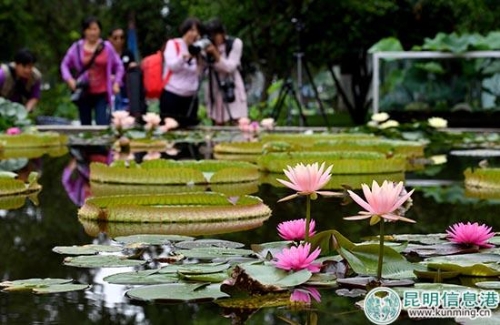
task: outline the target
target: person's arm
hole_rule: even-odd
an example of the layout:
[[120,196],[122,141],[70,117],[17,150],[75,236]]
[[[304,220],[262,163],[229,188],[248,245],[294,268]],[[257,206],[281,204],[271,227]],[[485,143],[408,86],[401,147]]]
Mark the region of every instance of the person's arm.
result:
[[227,73],[232,73],[237,70],[238,66],[240,65],[242,53],[243,43],[239,38],[235,38],[233,44],[231,51],[228,56],[220,55],[219,60],[214,63],[214,67],[219,71]]
[[179,71],[187,60],[188,59],[187,54],[182,54],[181,44],[176,40],[169,40],[166,45],[164,53],[164,61],[168,69],[174,72]]
[[30,95],[28,100],[25,105],[26,108],[28,112],[32,112],[35,107],[39,101],[41,94],[41,80],[37,80],[31,88],[30,91]]
[[76,86],[76,82],[71,73],[70,68],[74,67],[74,59],[75,55],[79,55],[76,53],[77,49],[76,42],[74,42],[67,51],[62,61],[60,66],[61,74],[63,79],[68,85],[71,90],[75,90]]
[[131,50],[127,49],[126,48],[126,52],[129,57],[130,60],[128,66],[129,70],[131,68],[137,67],[138,65],[134,54]]
[[113,91],[116,95],[120,90],[121,80],[122,82],[124,71],[124,67],[119,55],[117,53],[109,42],[105,41],[104,45],[107,49],[110,62],[111,66],[111,70],[114,75],[113,86]]

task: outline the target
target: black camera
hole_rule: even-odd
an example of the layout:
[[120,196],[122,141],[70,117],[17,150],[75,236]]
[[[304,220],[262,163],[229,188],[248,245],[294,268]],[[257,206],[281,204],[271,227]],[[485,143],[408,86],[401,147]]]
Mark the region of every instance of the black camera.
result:
[[212,42],[211,40],[205,37],[201,39],[188,46],[188,50],[191,55],[195,56],[199,54],[207,48]]
[[235,84],[232,78],[227,78],[221,82],[220,87],[222,91],[222,95],[224,102],[229,103],[231,103],[235,101]]
[[70,97],[70,98],[72,102],[76,102],[80,101],[83,97],[85,93],[89,86],[89,82],[86,80],[81,80],[77,81],[75,89],[72,93]]

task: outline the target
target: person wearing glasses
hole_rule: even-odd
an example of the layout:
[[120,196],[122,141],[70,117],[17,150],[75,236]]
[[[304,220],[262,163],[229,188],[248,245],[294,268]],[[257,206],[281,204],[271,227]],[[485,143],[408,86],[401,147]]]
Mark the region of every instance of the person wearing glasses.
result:
[[127,91],[127,84],[126,80],[128,71],[130,71],[134,68],[138,67],[134,54],[126,46],[125,32],[121,27],[116,27],[111,29],[108,36],[108,40],[113,46],[115,50],[120,57],[125,71],[119,93],[115,96],[114,109],[117,110],[127,110],[129,107],[129,97]]

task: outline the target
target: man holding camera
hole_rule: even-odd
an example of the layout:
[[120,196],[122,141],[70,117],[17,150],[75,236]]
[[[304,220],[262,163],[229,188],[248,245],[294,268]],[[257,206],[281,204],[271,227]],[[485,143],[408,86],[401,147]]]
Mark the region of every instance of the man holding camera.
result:
[[34,66],[36,59],[33,53],[26,49],[21,49],[16,54],[14,58],[14,62],[0,65],[0,96],[14,102],[20,103],[24,105],[29,113],[31,112],[39,101],[41,89],[41,73]]
[[243,80],[238,68],[239,68],[243,47],[243,42],[238,38],[233,38],[227,35],[224,27],[218,19],[214,19],[206,24],[207,31],[213,44],[209,45],[206,49],[206,53],[210,56],[208,69],[209,73],[208,85],[206,91],[205,90],[208,115],[216,125],[223,125],[228,122],[233,122],[243,117],[247,117],[248,113],[247,98]]

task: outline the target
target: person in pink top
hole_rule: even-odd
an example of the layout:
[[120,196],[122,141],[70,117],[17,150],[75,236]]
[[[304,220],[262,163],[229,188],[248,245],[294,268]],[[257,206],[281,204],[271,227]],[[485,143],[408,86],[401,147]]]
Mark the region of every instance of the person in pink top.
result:
[[213,44],[207,47],[206,51],[212,59],[209,63],[209,78],[205,92],[208,114],[215,125],[223,125],[228,122],[233,123],[239,119],[248,116],[247,98],[243,80],[239,68],[241,64],[240,60],[242,55],[243,43],[240,38],[234,38],[227,35],[225,28],[219,19],[213,19],[206,24],[207,31]]
[[82,38],[71,45],[63,59],[61,65],[61,69],[62,77],[66,82],[71,90],[74,91],[79,87],[84,91],[84,95],[80,99],[76,101],[79,111],[81,125],[88,125],[92,124],[92,110],[95,109],[95,121],[97,125],[109,125],[110,121],[110,109],[113,97],[120,91],[120,87],[124,71],[123,65],[119,56],[109,42],[105,41],[100,38],[102,26],[98,19],[94,17],[88,17],[82,23]]
[[179,29],[181,36],[180,38],[170,39],[167,43],[164,52],[164,58],[165,66],[163,74],[165,78],[169,74],[169,78],[160,97],[160,115],[163,121],[167,117],[173,118],[178,121],[180,127],[186,127],[198,124],[198,98],[197,94],[198,90],[200,71],[201,71],[199,58],[190,54],[188,49],[200,36],[201,22],[196,18],[188,18],[180,25]]

